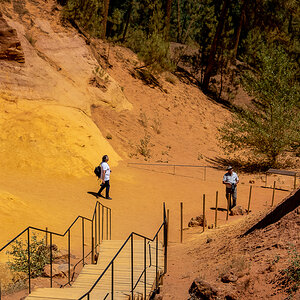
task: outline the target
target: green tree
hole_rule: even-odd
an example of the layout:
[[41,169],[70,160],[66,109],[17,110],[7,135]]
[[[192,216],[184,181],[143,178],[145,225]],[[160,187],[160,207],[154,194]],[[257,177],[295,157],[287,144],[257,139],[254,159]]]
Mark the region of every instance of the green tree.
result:
[[232,122],[226,123],[224,127],[220,129],[220,134],[221,140],[226,148],[232,150],[247,150],[253,155],[260,154],[264,155],[267,159],[269,166],[275,166],[279,155],[288,150],[299,147],[300,137],[300,123],[299,104],[300,88],[297,79],[297,70],[287,54],[282,48],[271,46],[267,47],[265,45],[257,56],[257,70],[250,70],[244,73],[242,83],[248,94],[254,98],[252,107],[247,109],[238,109]]

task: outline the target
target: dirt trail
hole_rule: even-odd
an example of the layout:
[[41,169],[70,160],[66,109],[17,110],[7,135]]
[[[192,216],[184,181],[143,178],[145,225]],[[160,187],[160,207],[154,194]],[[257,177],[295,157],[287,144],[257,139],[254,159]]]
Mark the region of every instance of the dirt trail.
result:
[[[226,207],[225,199],[223,194],[224,190],[221,180],[223,172],[211,169],[207,170],[207,180],[185,177],[178,175],[167,174],[129,167],[123,162],[119,167],[112,168],[111,191],[112,201],[101,199],[104,205],[111,207],[113,212],[113,238],[124,238],[132,231],[138,231],[143,234],[152,235],[162,220],[162,203],[165,202],[170,211],[171,226],[170,238],[171,242],[178,242],[179,234],[179,202],[184,202],[184,226],[186,227],[190,218],[202,213],[202,193],[206,194],[208,222],[213,224],[214,212],[211,208],[215,206],[215,192],[219,189],[219,207]],[[79,214],[89,217],[92,213],[95,203],[95,198],[86,192],[91,191],[97,192],[99,184],[95,177],[74,178],[46,177],[37,173],[33,175],[11,174],[6,173],[0,176],[1,204],[1,235],[0,240],[1,244],[18,233],[29,225],[60,231],[64,231]],[[258,186],[253,189],[252,211],[257,212],[271,204],[272,190],[262,188]],[[249,185],[240,183],[238,203],[244,207],[247,207]],[[275,198],[275,204],[286,195],[287,191],[276,191]],[[219,225],[225,223],[225,212],[218,212]],[[251,177],[241,175],[241,182],[245,182]],[[211,176],[221,181],[212,180]],[[233,219],[237,217],[229,217]]]

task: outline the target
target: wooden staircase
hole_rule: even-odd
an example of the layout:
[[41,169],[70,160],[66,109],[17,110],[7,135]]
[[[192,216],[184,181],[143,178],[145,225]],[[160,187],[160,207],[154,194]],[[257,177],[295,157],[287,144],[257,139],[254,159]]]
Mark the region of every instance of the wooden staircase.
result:
[[[150,293],[155,287],[156,283],[156,279],[160,277],[164,270],[164,254],[161,242],[158,243],[158,247],[156,252],[156,242],[147,242],[146,247],[146,283],[143,275],[145,259],[144,250],[144,240],[133,240],[133,258],[131,255],[131,242],[129,241],[124,247],[114,261],[113,277],[114,279],[112,283],[112,267],[109,268],[90,294],[89,299],[87,296],[83,298],[93,300],[108,299],[106,300],[114,299],[116,300],[127,299],[138,300],[149,299]],[[101,243],[97,264],[85,265],[77,278],[71,287],[67,288],[39,288],[33,291],[25,300],[73,299],[78,299],[89,291],[99,277],[122,246],[125,241],[115,240],[108,240]],[[133,286],[135,286],[132,299],[131,289],[132,281],[132,264],[133,266]],[[159,266],[156,269],[156,260]],[[112,297],[112,284],[114,293]]]

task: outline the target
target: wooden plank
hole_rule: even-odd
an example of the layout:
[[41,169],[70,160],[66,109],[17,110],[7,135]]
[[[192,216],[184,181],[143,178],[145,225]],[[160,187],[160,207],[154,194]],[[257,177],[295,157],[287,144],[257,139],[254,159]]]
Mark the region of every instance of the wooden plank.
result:
[[[91,288],[123,244],[125,242],[118,240],[111,241],[105,241],[100,245],[99,258],[97,264],[93,265],[85,265],[76,280],[70,288],[58,289],[41,288],[33,291],[25,300],[47,300],[66,299],[71,300],[80,298],[83,295]],[[131,251],[130,246],[125,246],[117,257],[114,263],[114,299],[120,300],[131,299]],[[156,258],[156,246],[154,241],[147,244],[147,252],[146,263],[148,267],[146,271],[147,273],[146,291],[149,295],[154,285],[156,277],[156,269],[154,265]],[[133,245],[134,253],[133,259],[134,267],[133,278],[134,286],[144,270],[144,240],[140,241],[134,241]],[[111,271],[109,269],[94,289],[90,296],[90,300],[103,299],[111,290]],[[142,277],[134,291],[134,298],[144,299],[144,282]],[[163,247],[161,242],[159,242],[158,249],[158,258],[159,264],[158,271],[161,275],[164,267],[163,252]],[[149,266],[151,261],[153,265]]]
[[270,174],[276,174],[280,175],[293,176],[297,175],[297,172],[293,171],[285,170],[274,169],[270,169],[265,173]]

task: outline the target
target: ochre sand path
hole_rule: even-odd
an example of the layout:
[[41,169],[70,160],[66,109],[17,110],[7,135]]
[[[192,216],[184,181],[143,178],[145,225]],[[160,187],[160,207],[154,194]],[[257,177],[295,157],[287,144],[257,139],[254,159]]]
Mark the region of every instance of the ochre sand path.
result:
[[[170,242],[179,242],[179,227],[180,221],[179,210],[181,200],[184,206],[184,228],[190,219],[202,213],[202,194],[206,193],[206,207],[208,223],[214,223],[214,212],[211,208],[215,206],[215,192],[219,190],[219,207],[226,208],[226,203],[224,193],[224,187],[221,182],[224,171],[207,170],[207,181],[202,181],[200,172],[193,174],[192,170],[176,170],[176,176],[167,174],[129,167],[124,163],[113,169],[111,177],[111,196],[114,200],[98,199],[105,205],[112,208],[112,239],[124,239],[133,231],[152,237],[162,221],[162,203],[166,201],[166,205],[170,212]],[[3,245],[29,225],[44,228],[58,232],[64,232],[78,215],[91,217],[95,204],[96,198],[86,192],[98,192],[99,184],[94,176],[79,178],[44,177],[38,174],[34,175],[10,174],[5,173],[0,176],[0,245]],[[272,190],[255,186],[253,190],[251,208],[254,212],[262,209],[271,204]],[[238,204],[247,207],[250,176],[240,175],[241,183],[238,188]],[[277,190],[275,194],[275,203],[279,202],[289,192]],[[226,212],[218,212],[218,221],[220,225],[225,223]],[[194,176],[199,178],[191,178],[183,176],[183,175]],[[262,185],[258,181],[256,185]],[[231,220],[237,217],[230,217]]]
[[[100,248],[99,257],[97,264],[84,266],[72,287],[63,289],[57,288],[40,288],[33,291],[26,299],[31,300],[62,299],[77,299],[84,295],[93,285],[108,265],[113,257],[118,251],[125,241],[113,240],[111,241],[103,241]],[[156,242],[146,242],[146,260],[144,263],[144,249],[145,245],[143,240],[137,240],[133,242],[134,255],[133,260],[134,269],[133,276],[133,286],[137,285],[134,290],[134,299],[147,299],[156,281]],[[117,257],[114,262],[113,277],[114,275],[113,286],[114,299],[129,299],[131,295],[131,242],[129,240]],[[90,295],[89,299],[106,299],[112,299],[111,293],[112,289],[112,272],[110,268],[96,285]],[[158,268],[157,267],[158,275],[162,273],[164,269],[162,244],[159,242],[157,254]],[[144,264],[146,262],[146,281],[144,281]],[[141,281],[139,279],[142,274]]]

